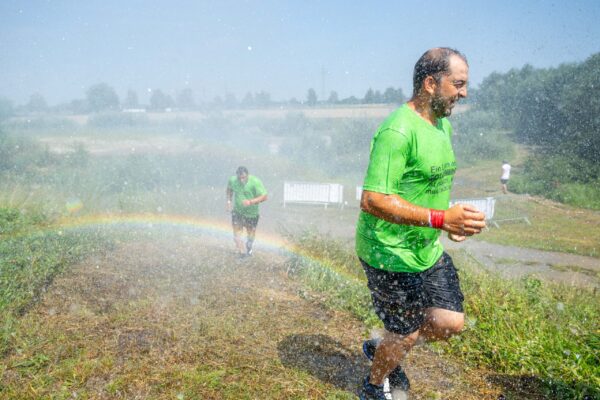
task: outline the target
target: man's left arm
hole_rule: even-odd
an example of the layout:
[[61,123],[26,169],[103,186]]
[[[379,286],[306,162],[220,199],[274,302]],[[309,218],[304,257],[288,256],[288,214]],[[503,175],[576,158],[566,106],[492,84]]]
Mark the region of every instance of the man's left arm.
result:
[[255,205],[260,203],[266,201],[268,197],[267,194],[263,194],[263,195],[256,197],[252,199],[246,200],[243,202],[245,206]]
[[263,202],[267,200],[268,196],[266,191],[261,181],[257,185],[256,189],[255,194],[259,194],[257,196],[251,199],[246,200],[245,199],[243,203],[245,207],[246,206],[255,205]]

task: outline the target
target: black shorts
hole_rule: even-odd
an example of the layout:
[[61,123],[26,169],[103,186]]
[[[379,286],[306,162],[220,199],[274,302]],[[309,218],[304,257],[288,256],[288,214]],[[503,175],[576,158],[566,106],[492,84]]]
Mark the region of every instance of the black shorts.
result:
[[500,182],[501,180],[501,184],[506,184],[508,181],[508,179],[501,179]]
[[444,252],[438,261],[430,268],[422,272],[415,273],[391,272],[371,267],[360,259],[366,273],[375,311],[384,324],[386,330],[397,334],[406,335],[417,331],[425,321],[425,309],[433,307],[459,312],[464,312],[463,305],[464,297],[461,291],[457,272],[450,256]]
[[259,216],[253,217],[247,217],[237,213],[233,212],[232,215],[232,224],[234,228],[238,228],[240,229],[244,228],[254,230],[258,224]]

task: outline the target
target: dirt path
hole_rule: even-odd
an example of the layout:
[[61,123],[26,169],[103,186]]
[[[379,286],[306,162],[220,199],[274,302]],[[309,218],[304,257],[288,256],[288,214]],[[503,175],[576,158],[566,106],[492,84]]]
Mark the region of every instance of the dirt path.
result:
[[477,260],[480,264],[493,271],[499,272],[503,276],[509,278],[517,278],[531,274],[553,282],[560,282],[580,286],[600,288],[600,259],[578,255],[495,244],[477,240],[468,240],[462,243],[456,243],[449,240],[443,240],[446,249],[464,250]]
[[[362,324],[346,314],[325,309],[319,299],[286,276],[284,260],[280,255],[259,250],[253,258],[240,261],[231,251],[231,244],[206,237],[179,237],[122,243],[103,256],[86,260],[55,281],[39,305],[19,321],[16,349],[2,360],[0,394],[2,398],[177,399],[353,399],[368,366],[359,349],[367,334]],[[413,399],[497,399],[511,381],[486,372],[467,370],[447,360],[426,346],[412,352],[405,367],[413,381]]]

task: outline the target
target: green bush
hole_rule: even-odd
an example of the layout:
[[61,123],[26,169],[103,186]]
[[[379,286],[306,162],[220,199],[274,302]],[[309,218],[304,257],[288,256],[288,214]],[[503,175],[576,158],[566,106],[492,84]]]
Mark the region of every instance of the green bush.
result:
[[40,145],[35,141],[26,137],[6,134],[5,132],[0,130],[0,172],[22,173],[33,172],[40,167],[45,167],[56,162],[56,157],[51,154],[48,150]]
[[496,113],[487,112],[475,110],[470,110],[452,117],[452,121],[454,133],[453,138],[453,147],[457,158],[463,163],[471,164],[481,160],[493,160],[510,159],[514,158],[515,151],[513,142],[511,141],[507,131],[499,130],[500,125],[499,118]]
[[585,162],[579,159],[563,156],[542,155],[531,156],[524,164],[522,173],[509,181],[509,190],[518,193],[526,193],[538,195],[574,206],[595,209],[600,209],[600,166]]
[[559,185],[554,192],[552,197],[558,201],[578,207],[600,210],[600,180],[586,184],[578,183],[568,183]]
[[478,161],[485,160],[493,160],[510,159],[514,157],[514,145],[510,140],[506,134],[498,131],[486,132],[481,131],[467,134],[456,134],[453,138],[453,146],[457,159],[464,164],[472,164]]
[[29,212],[13,208],[0,207],[0,237],[17,233],[30,227],[36,225],[41,225],[46,221],[46,217],[42,214]]

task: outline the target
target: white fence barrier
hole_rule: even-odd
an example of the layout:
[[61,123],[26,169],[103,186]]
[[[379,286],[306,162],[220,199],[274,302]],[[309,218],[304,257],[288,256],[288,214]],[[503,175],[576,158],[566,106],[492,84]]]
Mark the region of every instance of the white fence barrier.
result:
[[[531,226],[531,223],[526,215],[519,214],[510,210],[510,204],[508,210],[506,210],[506,204],[503,205],[502,219],[495,218],[496,199],[493,197],[488,197],[484,198],[473,198],[450,200],[449,208],[458,203],[473,205],[475,207],[479,210],[485,213],[488,226],[492,225],[500,229],[500,223],[518,221],[522,221]],[[362,194],[362,185],[356,185],[356,200],[360,202]]]
[[336,205],[343,208],[343,185],[339,184],[331,183],[294,182],[284,182],[284,207],[289,203],[314,204],[321,204],[326,207],[329,205]]
[[356,188],[356,200],[358,200],[360,202],[362,196],[362,192],[363,190],[361,185],[357,185]]
[[473,206],[485,214],[487,220],[492,220],[494,215],[496,199],[492,197],[488,197],[484,198],[478,198],[464,199],[450,200],[449,208],[458,203],[464,204],[468,204]]

